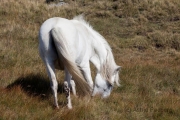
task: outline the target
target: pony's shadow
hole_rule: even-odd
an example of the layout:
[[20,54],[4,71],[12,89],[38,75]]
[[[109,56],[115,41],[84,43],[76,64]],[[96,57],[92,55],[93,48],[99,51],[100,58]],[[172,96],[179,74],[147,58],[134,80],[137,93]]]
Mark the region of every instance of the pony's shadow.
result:
[[[31,74],[29,75],[20,77],[17,79],[11,84],[7,86],[7,89],[10,90],[14,88],[19,87],[26,93],[30,96],[39,97],[43,99],[45,99],[49,98],[52,94],[51,88],[50,85],[50,81],[45,77],[39,74]],[[64,92],[63,87],[63,85],[62,84],[58,84],[58,93],[62,93]]]

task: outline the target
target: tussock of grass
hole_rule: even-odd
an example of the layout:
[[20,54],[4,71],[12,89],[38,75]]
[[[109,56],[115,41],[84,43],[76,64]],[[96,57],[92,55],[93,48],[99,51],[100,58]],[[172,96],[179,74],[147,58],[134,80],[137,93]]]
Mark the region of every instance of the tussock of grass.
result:
[[[56,1],[46,4],[47,1],[38,0],[34,1],[30,0],[2,0],[0,3],[0,39],[0,90],[0,119],[73,119],[71,120],[82,119],[86,120],[111,119],[115,120],[124,119],[179,119],[180,114],[180,91],[179,87],[180,83],[180,75],[179,71],[180,67],[180,10],[180,4],[179,0],[102,0],[98,1],[90,0],[79,0],[74,1],[64,0],[68,4],[61,7],[54,7],[50,5],[58,1]],[[41,24],[48,18],[58,16],[70,19],[84,12],[86,18],[94,28],[106,38],[112,48],[117,64],[123,66],[120,75],[122,87],[115,87],[110,97],[104,100],[98,96],[91,99],[86,98],[82,99],[76,98],[72,95],[73,109],[69,111],[66,107],[66,99],[63,93],[62,84],[64,77],[63,72],[56,71],[59,85],[58,99],[60,106],[60,110],[54,110],[52,97],[48,79],[44,66],[38,54],[38,31]],[[95,70],[92,66],[92,74],[95,75]]]

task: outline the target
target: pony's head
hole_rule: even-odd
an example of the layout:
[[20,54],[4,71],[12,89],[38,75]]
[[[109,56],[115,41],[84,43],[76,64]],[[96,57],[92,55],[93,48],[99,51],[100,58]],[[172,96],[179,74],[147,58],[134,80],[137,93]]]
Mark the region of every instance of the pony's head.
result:
[[120,86],[119,81],[119,71],[121,67],[119,66],[117,66],[113,71],[113,72],[109,77],[108,75],[109,79],[108,80],[99,73],[98,72],[95,78],[95,84],[92,96],[96,96],[94,95],[99,94],[103,97],[101,98],[105,98],[109,97],[113,88],[115,82],[117,85],[118,86]]

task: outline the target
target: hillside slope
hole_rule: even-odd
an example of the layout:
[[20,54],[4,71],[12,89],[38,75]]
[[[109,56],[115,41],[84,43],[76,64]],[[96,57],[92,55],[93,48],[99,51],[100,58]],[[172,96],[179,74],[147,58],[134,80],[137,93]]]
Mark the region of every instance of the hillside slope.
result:
[[[53,6],[54,2],[47,3],[41,0],[1,0],[0,5],[0,82],[0,119],[67,119],[77,120],[82,119],[97,120],[102,119],[106,120],[133,119],[180,119],[180,60],[180,0],[102,0],[98,1],[90,0],[64,0],[67,4],[60,7]],[[69,111],[65,106],[66,102],[63,92],[62,84],[64,75],[62,71],[57,71],[59,87],[59,92],[58,97],[60,106],[60,110],[54,110],[52,106],[52,97],[48,79],[44,65],[41,60],[38,53],[38,33],[40,25],[47,19],[56,16],[71,19],[75,16],[83,13],[86,19],[93,27],[96,30],[105,37],[112,48],[115,58],[117,64],[123,66],[120,75],[122,87],[115,87],[111,95],[108,99],[103,100],[97,96],[93,98],[86,104],[86,99],[80,99],[73,97],[73,101],[74,109]],[[95,70],[92,65],[92,74],[94,77]]]

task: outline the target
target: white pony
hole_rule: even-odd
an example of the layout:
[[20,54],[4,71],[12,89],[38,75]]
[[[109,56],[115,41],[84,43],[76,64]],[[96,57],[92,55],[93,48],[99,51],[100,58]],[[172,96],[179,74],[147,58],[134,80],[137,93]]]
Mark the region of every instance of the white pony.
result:
[[[92,29],[92,27],[84,20],[82,15],[80,15],[71,20],[66,19],[58,17],[51,18],[45,21],[42,25],[39,32],[39,49],[40,55],[45,64],[47,69],[48,75],[51,81],[51,86],[53,93],[55,106],[58,108],[57,92],[58,86],[55,74],[55,68],[66,71],[65,72],[64,87],[68,103],[66,104],[70,110],[72,107],[70,95],[70,88],[72,88],[73,94],[77,95],[76,94],[75,86],[75,82],[79,88],[82,92],[83,95],[89,94],[89,92],[93,90],[92,96],[97,94],[101,94],[103,98],[108,97],[111,92],[115,81],[119,86],[119,77],[118,72],[121,66],[117,66],[114,60],[114,58],[110,47],[106,41],[99,33]],[[95,66],[97,70],[97,74],[95,78],[95,85],[93,85],[91,74],[89,61],[91,61]]]

